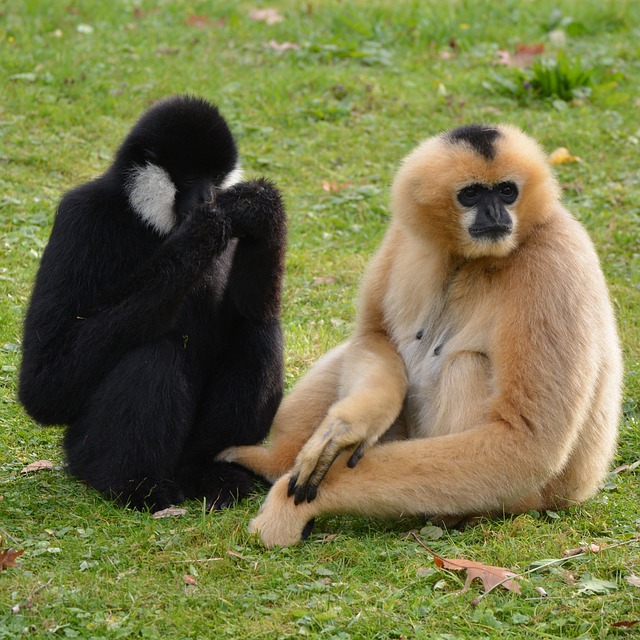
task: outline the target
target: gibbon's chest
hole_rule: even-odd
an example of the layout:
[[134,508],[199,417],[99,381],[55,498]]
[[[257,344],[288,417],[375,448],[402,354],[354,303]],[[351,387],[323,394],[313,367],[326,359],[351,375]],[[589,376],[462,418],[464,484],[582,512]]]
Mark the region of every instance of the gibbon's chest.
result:
[[[408,379],[408,389],[405,401],[404,414],[409,434],[413,436],[430,435],[437,426],[437,415],[446,372],[455,362],[474,354],[487,364],[487,373],[491,368],[490,335],[495,322],[495,306],[491,304],[488,283],[491,276],[472,266],[460,264],[445,272],[428,258],[415,262],[409,271],[405,265],[392,270],[388,295],[385,300],[385,315],[398,350],[405,363]],[[459,389],[462,395],[466,389]]]

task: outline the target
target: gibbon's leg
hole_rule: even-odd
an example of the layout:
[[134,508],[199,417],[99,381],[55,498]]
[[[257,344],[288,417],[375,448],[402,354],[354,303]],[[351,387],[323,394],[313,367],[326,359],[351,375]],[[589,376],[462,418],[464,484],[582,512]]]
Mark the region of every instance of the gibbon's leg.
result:
[[282,339],[278,318],[269,323],[256,324],[251,321],[238,319],[225,337],[227,348],[215,355],[215,364],[203,389],[194,428],[179,465],[177,478],[187,497],[206,497],[210,508],[221,509],[228,506],[236,500],[247,496],[254,488],[254,476],[239,466],[225,462],[213,462],[214,455],[232,444],[255,445],[266,437],[282,396]]
[[266,446],[248,446],[230,447],[217,456],[218,460],[235,462],[252,471],[270,482],[274,482],[291,468],[300,450],[324,418],[332,405],[337,399],[344,355],[348,345],[343,344],[330,351],[318,360],[303,378],[283,400],[275,416]]
[[329,470],[315,499],[310,502],[304,501],[296,505],[289,495],[290,475],[285,475],[274,484],[260,512],[250,525],[250,531],[258,533],[267,547],[292,545],[301,540],[303,530],[309,521],[320,515],[347,513],[383,517],[396,517],[413,514],[431,514],[435,516],[470,515],[491,512],[516,513],[529,506],[524,499],[532,492],[534,482],[548,474],[557,461],[547,460],[530,435],[499,420],[468,431],[441,437],[407,440],[381,444],[370,449],[355,468],[347,467],[348,453],[343,453]]
[[349,342],[342,363],[339,390],[339,400],[332,405],[323,421],[304,446],[297,457],[290,480],[289,493],[295,496],[295,503],[314,499],[318,488],[329,468],[342,450],[356,446],[347,463],[351,468],[356,465],[366,450],[378,441],[381,436],[394,424],[401,411],[407,389],[407,379],[404,362],[384,334],[371,333]]
[[181,347],[166,341],[161,341],[130,351],[105,377],[91,397],[84,415],[67,429],[64,444],[69,472],[106,495],[133,508],[159,510],[182,501],[184,497],[178,485],[173,482],[175,467],[193,422],[195,411],[194,393],[185,371]]
[[560,508],[570,506],[583,501],[595,493],[601,481],[609,470],[609,461],[613,456],[616,444],[616,432],[610,428],[611,416],[619,413],[619,392],[617,384],[620,377],[620,372],[611,370],[615,364],[609,363],[601,372],[595,387],[596,391],[583,429],[583,435],[578,439],[566,465],[561,474],[554,478],[543,490],[544,501],[547,508]]

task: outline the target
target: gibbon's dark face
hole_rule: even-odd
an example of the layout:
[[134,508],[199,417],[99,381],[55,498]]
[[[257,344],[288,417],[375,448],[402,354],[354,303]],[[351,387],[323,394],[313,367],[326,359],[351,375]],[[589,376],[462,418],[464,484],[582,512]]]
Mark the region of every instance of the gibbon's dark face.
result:
[[466,210],[464,215],[467,221],[467,229],[473,240],[495,242],[502,240],[513,232],[513,219],[507,207],[515,203],[518,197],[518,187],[513,181],[506,181],[495,185],[486,185],[478,183],[473,183],[459,190],[457,194],[458,203]]
[[201,99],[185,96],[176,96],[159,102],[145,113],[129,134],[117,155],[116,162],[126,174],[126,185],[131,206],[142,219],[161,235],[165,235],[182,222],[197,205],[211,198],[215,188],[227,188],[241,179],[242,173],[237,163],[237,149],[230,130],[216,107]]

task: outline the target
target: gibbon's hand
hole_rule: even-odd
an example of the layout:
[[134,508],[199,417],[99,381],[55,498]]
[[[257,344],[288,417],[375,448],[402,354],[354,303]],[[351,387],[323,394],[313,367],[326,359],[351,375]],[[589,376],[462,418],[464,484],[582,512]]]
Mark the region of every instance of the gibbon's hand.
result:
[[294,496],[296,506],[304,501],[310,502],[316,498],[318,488],[334,461],[342,451],[350,447],[356,446],[346,465],[351,468],[355,466],[371,443],[361,439],[348,423],[339,418],[328,416],[298,454],[288,485],[288,497]]
[[193,234],[199,238],[208,239],[210,244],[221,247],[225,246],[232,234],[231,227],[231,223],[227,215],[219,205],[215,196],[207,201],[197,204],[182,226],[186,227],[185,232],[189,234]]
[[216,194],[216,203],[228,216],[231,222],[232,236],[237,237],[250,236],[256,238],[278,237],[286,222],[283,203],[280,192],[269,180],[261,179],[239,183]]

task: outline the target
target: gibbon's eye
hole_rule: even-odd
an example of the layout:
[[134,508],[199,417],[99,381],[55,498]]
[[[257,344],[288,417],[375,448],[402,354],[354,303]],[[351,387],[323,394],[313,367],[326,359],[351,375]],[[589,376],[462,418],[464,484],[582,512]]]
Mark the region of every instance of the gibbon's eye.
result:
[[480,198],[481,193],[482,189],[480,185],[473,184],[463,188],[458,192],[457,197],[458,200],[463,206],[468,207],[474,206]]
[[517,187],[514,183],[510,182],[505,182],[498,185],[501,200],[506,204],[512,204],[517,199],[518,195],[518,191]]
[[192,185],[196,182],[196,178],[194,177],[188,177],[183,180],[184,184],[188,185]]

